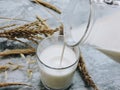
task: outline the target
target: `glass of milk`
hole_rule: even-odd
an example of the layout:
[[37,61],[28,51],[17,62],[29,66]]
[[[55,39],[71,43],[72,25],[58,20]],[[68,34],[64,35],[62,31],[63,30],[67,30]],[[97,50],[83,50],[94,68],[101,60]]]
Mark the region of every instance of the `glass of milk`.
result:
[[[79,59],[79,57],[80,53],[79,48],[78,46],[72,47],[66,46],[64,43],[64,40],[63,36],[52,36],[50,37],[49,37],[40,42],[37,49],[38,63],[38,64],[40,68],[40,72],[41,80],[43,84],[47,89],[58,90],[63,90],[67,88],[71,85],[73,76],[77,66]],[[62,54],[63,56],[61,59]],[[65,45],[65,47],[63,46]]]

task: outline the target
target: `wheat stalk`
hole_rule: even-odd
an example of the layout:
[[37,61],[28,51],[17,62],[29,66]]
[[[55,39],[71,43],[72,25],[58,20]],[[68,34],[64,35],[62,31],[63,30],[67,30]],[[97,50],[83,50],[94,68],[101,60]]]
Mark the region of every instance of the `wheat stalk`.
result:
[[85,81],[88,86],[90,86],[95,90],[100,90],[98,88],[92,79],[88,72],[85,64],[84,59],[81,53],[78,65],[78,67],[82,76],[84,81]]
[[42,0],[34,0],[31,2],[34,2],[38,4],[42,5],[58,13],[59,14],[61,14],[61,12],[58,8],[51,4]]

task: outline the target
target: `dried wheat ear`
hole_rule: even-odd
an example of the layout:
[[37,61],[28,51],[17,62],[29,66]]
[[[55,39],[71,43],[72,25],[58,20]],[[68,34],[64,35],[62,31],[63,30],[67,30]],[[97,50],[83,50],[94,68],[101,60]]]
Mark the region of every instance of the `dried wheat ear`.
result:
[[[0,52],[0,56],[3,56],[15,54],[21,54],[19,53],[28,54],[35,53],[35,49],[31,46],[25,42],[24,43],[21,39],[20,41],[20,38],[28,39],[26,40],[31,41],[35,44],[38,44],[38,40],[42,40],[44,38],[52,35],[56,32],[60,32],[63,31],[63,25],[59,25],[61,26],[55,28],[55,29],[50,28],[50,27],[46,22],[46,20],[41,18],[42,17],[36,16],[37,20],[30,23],[25,24],[17,27],[15,24],[5,26],[1,27],[0,26],[1,31],[0,34],[0,38],[7,38],[9,40],[17,41],[24,44],[30,48],[22,49],[6,50],[2,52]],[[15,25],[15,28],[10,29],[10,27],[14,27]],[[2,30],[5,29],[7,30]]]
[[88,72],[86,65],[84,61],[85,61],[82,54],[81,53],[78,65],[78,68],[83,79],[86,85],[93,88],[95,90],[100,90],[98,88],[92,79]]

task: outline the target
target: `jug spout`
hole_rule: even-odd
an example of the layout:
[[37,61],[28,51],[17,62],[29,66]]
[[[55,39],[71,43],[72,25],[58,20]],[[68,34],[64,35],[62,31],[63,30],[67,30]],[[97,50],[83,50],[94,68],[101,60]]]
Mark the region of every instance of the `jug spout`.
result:
[[104,49],[100,48],[95,48],[100,51],[111,58],[112,59],[118,62],[119,64],[120,62],[120,52],[109,50]]

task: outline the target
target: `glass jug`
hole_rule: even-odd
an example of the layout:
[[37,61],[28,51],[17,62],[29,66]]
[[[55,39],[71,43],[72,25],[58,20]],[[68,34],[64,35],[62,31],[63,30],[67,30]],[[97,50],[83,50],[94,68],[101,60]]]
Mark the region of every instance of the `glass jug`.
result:
[[[70,46],[75,46],[79,44],[81,45],[88,44],[94,47],[105,54],[112,58],[112,59],[117,61],[120,62],[120,25],[119,26],[120,20],[120,1],[118,0],[86,0],[86,4],[82,2],[84,0],[77,0],[73,2],[72,2],[73,0],[69,3],[69,4],[67,8],[63,14],[63,18],[64,28],[64,35],[65,43]],[[81,6],[80,3],[77,2],[81,2],[81,3]],[[71,7],[72,9],[72,10],[70,9]]]

